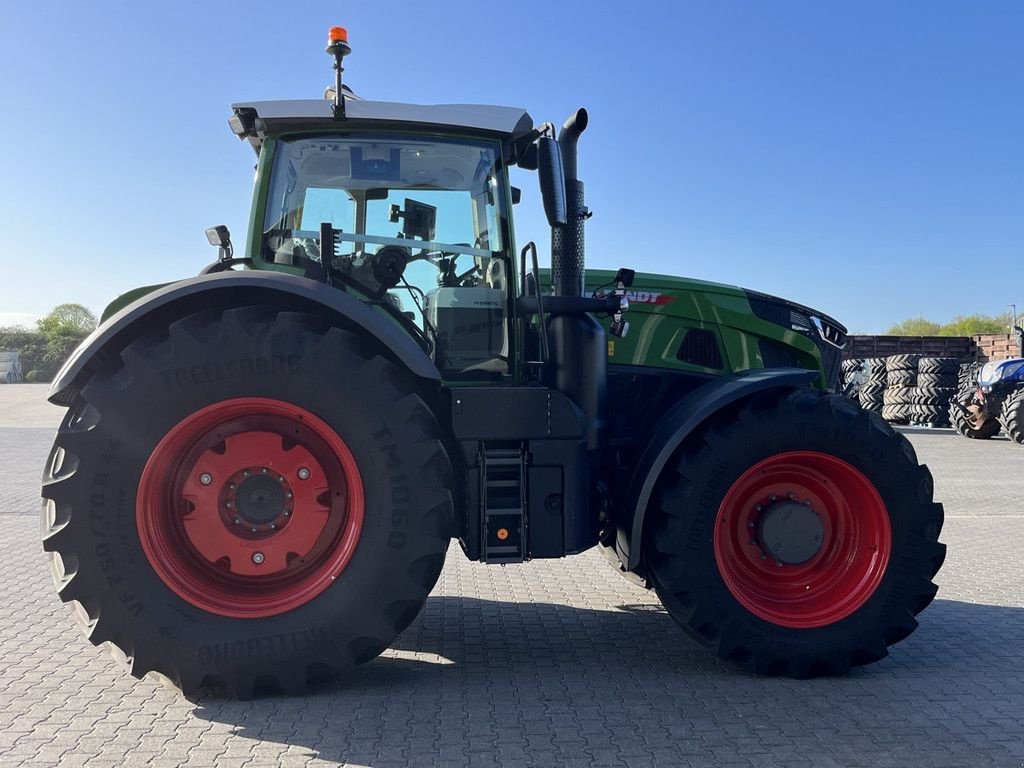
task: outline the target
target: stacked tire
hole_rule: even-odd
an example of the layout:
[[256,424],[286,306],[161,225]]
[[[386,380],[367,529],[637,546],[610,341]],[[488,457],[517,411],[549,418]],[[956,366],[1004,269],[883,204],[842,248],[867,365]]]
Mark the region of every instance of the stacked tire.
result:
[[908,424],[913,394],[917,384],[920,355],[911,354],[889,356],[885,361],[886,379],[886,386],[883,392],[881,416],[887,421],[894,424]]
[[910,396],[910,406],[907,414],[910,423],[925,426],[948,426],[950,404],[957,392],[960,366],[958,358],[940,357],[921,357],[918,361],[918,372],[915,389]]
[[861,368],[866,376],[858,390],[858,397],[861,407],[866,410],[881,413],[883,408],[883,397],[887,382],[886,358],[868,358],[863,361]]
[[980,366],[976,363],[966,363],[959,366],[956,389],[958,393],[965,392],[969,390],[973,390],[977,383],[977,377]]
[[859,400],[859,392],[863,377],[862,371],[863,359],[855,359],[851,358],[842,360],[841,365],[841,393],[849,397],[854,400]]

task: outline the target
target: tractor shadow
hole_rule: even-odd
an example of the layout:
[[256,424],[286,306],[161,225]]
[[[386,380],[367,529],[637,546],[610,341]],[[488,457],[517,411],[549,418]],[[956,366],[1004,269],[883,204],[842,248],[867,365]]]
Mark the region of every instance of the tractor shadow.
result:
[[751,676],[724,666],[688,638],[659,606],[646,603],[620,606],[618,610],[591,610],[551,604],[523,604],[444,596],[430,598],[424,611],[391,650],[345,682],[300,698],[278,698],[245,702],[202,700],[195,709],[196,717],[229,725],[242,737],[291,745],[288,754],[362,766],[405,765],[709,765],[742,755],[768,765],[1020,765],[1024,759],[1024,609],[938,600],[922,615],[919,631],[893,649],[891,657],[843,677],[801,681]]

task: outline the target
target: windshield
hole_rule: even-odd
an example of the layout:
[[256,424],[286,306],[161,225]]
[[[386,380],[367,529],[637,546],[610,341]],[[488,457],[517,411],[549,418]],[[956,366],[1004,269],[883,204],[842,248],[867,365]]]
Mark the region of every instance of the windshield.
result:
[[[338,283],[347,283],[403,314],[441,349],[434,354],[445,368],[461,370],[486,363],[503,371],[507,355],[504,318],[507,300],[503,171],[497,145],[481,141],[359,134],[282,140],[277,143],[263,229],[262,256],[268,262],[299,267],[320,266]],[[336,241],[332,252],[322,253],[321,232],[325,224],[331,226]]]

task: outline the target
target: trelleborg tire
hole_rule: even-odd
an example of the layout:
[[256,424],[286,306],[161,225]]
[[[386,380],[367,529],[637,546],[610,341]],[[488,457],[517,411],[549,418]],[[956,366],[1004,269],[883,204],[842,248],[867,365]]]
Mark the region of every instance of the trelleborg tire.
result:
[[[760,673],[804,677],[840,673],[886,656],[888,646],[909,635],[918,624],[913,617],[929,604],[937,591],[932,579],[944,559],[945,546],[937,541],[943,521],[942,506],[932,501],[932,478],[907,441],[879,418],[839,397],[804,390],[781,398],[761,397],[748,404],[729,423],[714,422],[683,446],[660,478],[645,537],[644,556],[650,578],[669,613],[685,630],[719,657]],[[773,544],[786,518],[804,520],[782,544]],[[774,556],[787,551],[781,567]],[[815,532],[822,539],[812,553]]]
[[918,375],[915,370],[899,369],[897,370],[889,370],[887,374],[887,383],[890,388],[895,387],[913,387],[918,385]]
[[959,359],[950,357],[922,357],[918,362],[918,369],[920,373],[945,374],[951,374],[956,375],[960,367]]
[[930,389],[938,388],[947,389],[957,389],[957,379],[956,375],[947,373],[922,373],[917,376],[917,386],[921,388]]
[[1019,387],[1007,395],[1003,401],[1000,420],[1006,435],[1019,444],[1024,444],[1024,387]]
[[883,405],[880,412],[882,418],[886,421],[893,424],[906,424],[909,417],[910,405],[902,403],[886,404]]
[[859,401],[860,405],[864,410],[880,414],[883,407],[885,407],[881,399],[865,399],[862,397]]
[[919,387],[912,392],[910,396],[910,403],[917,405],[930,405],[941,406],[947,410],[952,399],[956,393],[955,389],[949,388],[931,388]]
[[957,377],[956,388],[961,391],[973,388],[977,385],[977,376],[980,366],[978,363],[966,363],[960,365],[959,371]]
[[885,384],[887,379],[886,358],[867,358],[864,362],[864,367],[868,372],[869,382],[876,383]]
[[915,404],[908,406],[909,410],[909,418],[912,423],[925,424],[932,426],[945,426],[948,422],[948,403],[944,405],[924,404]]
[[333,678],[378,655],[415,618],[441,570],[453,523],[452,470],[433,414],[416,392],[411,378],[362,339],[310,315],[250,307],[194,315],[142,336],[91,377],[61,424],[44,475],[44,539],[62,600],[80,604],[92,643],[112,642],[131,660],[131,674],[162,673],[191,698],[206,689],[248,698],[260,692],[302,693],[310,683]]
[[910,370],[916,372],[918,369],[918,365],[921,358],[920,354],[900,354],[890,356],[886,358],[886,368],[888,372],[899,370]]

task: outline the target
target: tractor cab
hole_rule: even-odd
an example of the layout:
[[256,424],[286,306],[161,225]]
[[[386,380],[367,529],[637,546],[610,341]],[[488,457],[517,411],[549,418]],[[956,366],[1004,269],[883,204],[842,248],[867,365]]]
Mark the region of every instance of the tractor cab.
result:
[[517,298],[511,209],[514,198],[507,171],[512,165],[541,170],[542,195],[553,225],[564,224],[565,186],[558,147],[548,123],[537,130],[524,109],[468,105],[415,105],[361,100],[339,82],[327,92],[334,99],[244,103],[233,105],[232,131],[250,142],[258,156],[256,188],[246,264],[252,268],[285,271],[320,280],[378,306],[413,337],[433,359],[445,379],[501,378],[512,373],[515,346],[509,332]]
[[[331,132],[284,134],[264,148],[261,160],[260,213],[249,256],[256,268],[289,270],[320,279],[382,308],[421,342],[445,376],[508,374],[510,354],[507,324],[511,296],[511,236],[507,178],[500,140],[421,133],[408,126],[405,131],[380,133],[380,128],[345,131],[330,125]],[[363,114],[379,112],[375,104],[364,102],[359,105]]]

